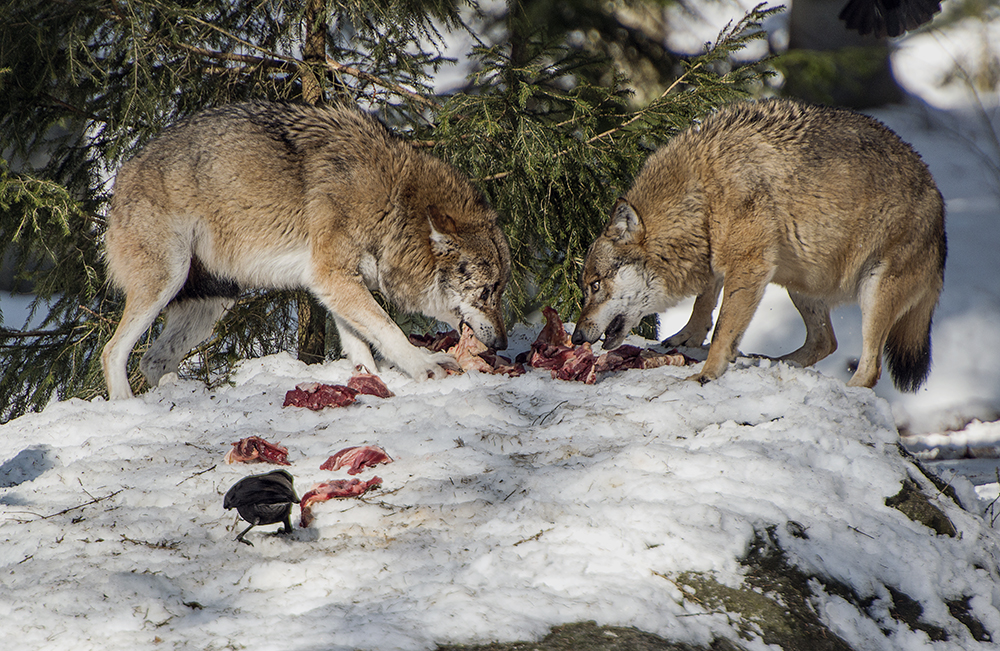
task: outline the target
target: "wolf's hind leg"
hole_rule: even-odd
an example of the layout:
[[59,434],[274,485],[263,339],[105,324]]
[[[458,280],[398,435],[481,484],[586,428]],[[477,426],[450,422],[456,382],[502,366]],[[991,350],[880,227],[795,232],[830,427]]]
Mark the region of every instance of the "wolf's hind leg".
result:
[[798,349],[777,359],[794,363],[804,367],[812,365],[836,351],[837,343],[830,318],[829,306],[823,300],[788,291],[789,296],[802,317],[806,327],[806,338],[804,344]]
[[892,349],[889,354],[894,383],[899,390],[913,392],[924,382],[930,370],[930,332],[931,318],[940,288],[940,277],[931,278],[890,272],[880,269],[862,283],[859,295],[862,317],[863,348],[858,368],[848,383],[849,386],[873,387],[881,375],[882,355],[889,339]]
[[123,399],[133,397],[127,375],[127,364],[128,358],[137,341],[150,326],[176,292],[181,282],[177,282],[172,286],[157,292],[153,289],[138,287],[127,293],[125,305],[121,319],[114,334],[102,351],[102,365],[110,399]]
[[862,281],[859,291],[859,303],[862,315],[862,352],[857,369],[848,382],[848,386],[873,388],[881,376],[882,353],[889,331],[900,313],[909,307],[901,304],[902,292],[901,279],[893,280],[885,271],[881,265]]
[[187,298],[173,302],[166,308],[166,324],[162,332],[143,356],[139,367],[151,386],[156,386],[166,373],[177,372],[181,361],[191,349],[209,337],[215,324],[224,311],[233,304],[232,298],[210,297],[208,298]]
[[662,342],[666,346],[676,346],[699,347],[703,344],[713,324],[712,318],[722,286],[721,280],[716,280],[709,288],[697,297],[694,303],[691,316],[685,326],[677,333],[669,337]]

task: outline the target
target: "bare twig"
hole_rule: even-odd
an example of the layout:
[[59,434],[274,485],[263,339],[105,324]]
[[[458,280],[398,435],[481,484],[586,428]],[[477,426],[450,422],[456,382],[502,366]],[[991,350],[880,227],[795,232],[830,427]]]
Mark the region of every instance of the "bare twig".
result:
[[356,78],[365,80],[389,90],[401,96],[405,97],[429,107],[436,108],[440,106],[439,103],[427,97],[398,85],[381,79],[371,74],[353,67],[342,64],[327,56],[325,62],[326,66],[333,71],[339,73],[347,74]]
[[213,464],[212,466],[204,470],[195,473],[182,480],[175,485],[178,486],[187,481],[193,478],[198,476],[209,472],[213,470],[217,467],[217,464]]
[[50,519],[85,507],[94,504],[107,500],[121,493],[125,489],[120,489],[102,497],[93,498],[89,501],[79,505],[68,508],[46,516],[40,516],[40,519]]
[[512,546],[517,546],[524,543],[538,540],[543,534],[552,530],[552,528],[548,528],[540,531],[536,534],[530,537],[515,542]]

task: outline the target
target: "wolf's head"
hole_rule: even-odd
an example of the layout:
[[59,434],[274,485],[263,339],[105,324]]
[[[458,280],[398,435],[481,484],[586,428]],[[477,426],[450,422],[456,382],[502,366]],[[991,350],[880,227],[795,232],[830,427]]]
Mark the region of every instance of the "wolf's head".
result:
[[501,297],[510,275],[510,256],[507,242],[491,210],[483,206],[483,219],[465,220],[461,227],[447,213],[432,205],[428,210],[431,245],[436,264],[436,283],[427,313],[457,329],[463,322],[470,326],[479,340],[491,348],[502,350],[507,347],[507,337],[502,315]]
[[571,340],[576,346],[586,342],[594,343],[604,334],[603,348],[609,350],[619,347],[627,335],[639,322],[643,316],[666,309],[672,303],[657,285],[647,264],[644,244],[645,228],[641,218],[625,199],[619,199],[612,211],[611,218],[603,234],[596,239],[588,250],[581,276],[584,304]]

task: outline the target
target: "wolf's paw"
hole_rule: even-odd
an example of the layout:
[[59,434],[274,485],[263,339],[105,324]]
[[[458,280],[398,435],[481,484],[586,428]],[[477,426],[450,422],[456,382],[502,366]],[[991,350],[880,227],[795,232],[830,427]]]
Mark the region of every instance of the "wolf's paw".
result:
[[429,379],[441,379],[447,376],[449,370],[461,372],[461,368],[453,356],[445,352],[429,353],[422,351],[417,351],[419,356],[415,356],[413,359],[403,360],[397,365],[408,375],[418,381]]
[[688,381],[698,382],[700,385],[704,385],[717,378],[711,377],[707,375],[703,372],[699,372],[686,378],[687,382]]
[[[445,376],[448,370],[461,373],[462,369],[455,357],[448,353],[444,352],[439,352],[431,355],[433,361],[441,375],[434,374],[434,379]],[[428,378],[433,377],[428,374]]]
[[708,333],[692,334],[683,330],[674,335],[663,340],[662,345],[669,347],[682,347],[697,348],[701,347]]

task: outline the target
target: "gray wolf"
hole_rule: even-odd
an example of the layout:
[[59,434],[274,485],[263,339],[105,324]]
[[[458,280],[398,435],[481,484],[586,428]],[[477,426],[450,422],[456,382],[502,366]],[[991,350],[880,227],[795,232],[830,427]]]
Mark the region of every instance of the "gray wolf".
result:
[[106,262],[111,282],[126,293],[123,317],[101,356],[110,398],[131,397],[125,363],[135,343],[165,308],[166,326],[141,360],[140,368],[152,386],[177,367],[189,350],[209,336],[216,321],[243,288],[308,288],[330,312],[337,325],[344,350],[352,363],[376,369],[370,345],[412,378],[440,377],[456,363],[450,356],[415,348],[370,294],[374,289],[404,311],[419,312],[457,327],[466,322],[485,345],[504,350],[507,337],[501,314],[501,296],[510,273],[509,250],[494,212],[466,178],[449,165],[408,145],[373,117],[353,108],[320,107],[255,101],[208,110],[167,129],[121,168],[116,178],[105,241]]
[[666,345],[701,346],[711,327],[713,310],[723,290],[721,307],[704,368],[690,379],[705,382],[720,377],[737,355],[737,347],[769,282],[784,286],[808,329],[803,346],[779,359],[809,367],[837,349],[829,307],[852,299],[860,303],[862,316],[863,351],[849,385],[873,387],[880,377],[883,350],[896,387],[913,392],[927,379],[931,361],[930,326],[943,284],[946,250],[943,200],[925,164],[911,148],[880,122],[854,112],[781,100],[729,104],[671,140],[648,158],[629,192],[614,205],[608,225],[588,250],[581,276],[584,302],[573,336],[574,343],[593,342],[604,335],[604,349],[615,349],[644,315],[661,312],[685,296],[697,295],[690,319],[681,331],[665,340]]

